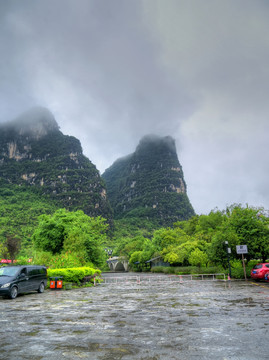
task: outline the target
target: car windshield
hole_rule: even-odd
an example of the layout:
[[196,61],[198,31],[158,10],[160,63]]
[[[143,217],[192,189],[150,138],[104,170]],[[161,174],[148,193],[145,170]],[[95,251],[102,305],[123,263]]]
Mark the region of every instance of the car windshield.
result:
[[254,269],[258,269],[262,268],[262,264],[258,264],[260,265],[256,265],[255,264]]
[[17,271],[18,273],[18,269],[19,268],[15,267],[10,266],[12,267],[6,266],[8,267],[4,267],[0,268],[0,276],[12,276],[16,275]]

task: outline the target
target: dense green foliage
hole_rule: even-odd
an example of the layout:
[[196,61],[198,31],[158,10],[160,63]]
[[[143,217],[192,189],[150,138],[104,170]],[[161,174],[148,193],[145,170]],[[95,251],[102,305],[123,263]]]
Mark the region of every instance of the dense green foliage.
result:
[[[40,265],[45,265],[51,269],[60,268],[69,268],[85,266],[92,266],[94,265],[86,260],[82,255],[77,253],[78,252],[73,253],[70,251],[63,251],[59,254],[54,254],[48,251],[44,251],[37,249],[39,250],[31,250],[31,264]],[[24,257],[20,256],[18,262],[21,264],[27,264],[30,257]]]
[[103,266],[105,259],[102,245],[106,240],[106,231],[108,226],[102,217],[92,218],[83,213],[83,211],[69,212],[64,209],[59,209],[52,215],[41,215],[39,218],[39,224],[34,233],[32,238],[35,246],[37,249],[55,254],[65,253],[69,251],[79,257],[83,258],[88,262],[90,262],[98,266]]
[[269,220],[264,210],[259,208],[243,207],[240,205],[234,205],[222,212],[218,210],[212,211],[207,215],[197,215],[186,221],[179,221],[175,223],[173,227],[163,228],[155,230],[150,238],[140,235],[128,238],[115,245],[115,253],[122,256],[128,257],[131,267],[135,270],[147,270],[149,266],[148,260],[159,257],[173,266],[185,266],[192,265],[200,267],[216,265],[228,269],[228,262],[227,251],[225,243],[227,241],[228,245],[231,249],[230,260],[235,272],[238,272],[238,262],[241,258],[236,252],[236,245],[247,245],[249,253],[245,255],[246,262],[252,259],[263,261],[269,258]]
[[162,138],[156,137],[145,137],[140,142],[136,150],[133,154],[118,160],[102,175],[106,182],[107,186],[108,196],[116,219],[120,219],[124,218],[128,221],[130,219],[146,219],[163,226],[171,225],[178,220],[183,220],[188,219],[195,214],[186,193],[186,185],[184,180],[182,168],[178,160],[175,147],[174,140],[169,137]]

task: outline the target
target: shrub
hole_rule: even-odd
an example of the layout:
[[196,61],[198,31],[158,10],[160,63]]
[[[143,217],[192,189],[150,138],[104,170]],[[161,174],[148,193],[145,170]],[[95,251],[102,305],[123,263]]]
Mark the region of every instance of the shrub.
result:
[[152,268],[151,267],[151,272],[156,273],[162,273],[163,272],[163,268],[165,267],[161,266],[156,266]]
[[15,265],[31,265],[33,264],[31,260],[30,262],[28,257],[19,257],[16,261]]
[[[232,278],[240,279],[244,279],[244,271],[243,267],[242,260],[234,260],[232,261],[231,262],[231,272]],[[247,278],[250,278],[251,269],[258,263],[262,261],[256,260],[252,260],[245,264],[246,270],[246,274]]]
[[239,279],[243,279],[244,277],[244,272],[242,262],[241,260],[232,260],[231,263],[231,272],[232,278]]
[[208,267],[202,267],[199,269],[199,273],[204,274],[210,274],[225,273],[225,270],[221,267],[223,266],[212,266]]
[[50,252],[42,251],[35,251],[33,255],[33,259],[31,263],[31,264],[36,265],[42,265],[49,266],[49,265],[52,260],[53,256]]
[[198,266],[199,268],[202,266],[207,264],[208,262],[208,257],[206,253],[202,251],[198,248],[197,248],[191,252],[189,257],[188,260],[191,265]]
[[[71,251],[67,251],[60,254],[54,255],[50,252],[46,251],[34,251],[31,264],[36,265],[44,265],[52,269],[80,267],[83,266],[95,267],[91,263],[87,263],[83,257],[78,253],[72,253]],[[18,259],[18,264],[28,264],[28,258],[22,258],[22,257]]]
[[62,276],[64,282],[67,282],[80,284],[86,276],[90,276],[99,275],[101,274],[101,271],[97,269],[89,267],[80,267],[76,268],[67,268],[51,269],[47,269],[48,277],[53,277]]
[[163,273],[168,274],[175,274],[175,269],[177,268],[171,267],[163,267]]
[[74,253],[71,253],[71,251],[66,251],[68,252],[60,253],[62,254],[52,256],[48,263],[47,264],[48,267],[53,269],[66,268],[77,268],[86,265],[86,262],[83,257],[78,254]]
[[191,274],[195,274],[199,272],[201,270],[194,266],[183,266],[181,267],[177,267],[176,269],[176,273],[179,274],[183,275],[186,274],[186,275]]

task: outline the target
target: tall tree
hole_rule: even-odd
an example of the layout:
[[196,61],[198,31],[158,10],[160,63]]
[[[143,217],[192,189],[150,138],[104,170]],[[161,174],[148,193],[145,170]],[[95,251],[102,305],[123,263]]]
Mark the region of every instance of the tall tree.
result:
[[82,211],[70,212],[64,209],[58,209],[52,216],[48,215],[43,215],[39,217],[39,224],[33,235],[33,240],[36,248],[46,251],[49,251],[54,254],[70,250],[83,256],[90,262],[99,266],[105,261],[104,252],[102,246],[103,242],[106,240],[106,231],[108,226],[105,219],[100,217],[93,218],[88,216]]
[[231,208],[228,213],[229,215],[228,225],[234,230],[238,237],[239,244],[244,244],[248,246],[248,252],[247,259],[256,258],[261,258],[264,263],[269,255],[269,220],[267,216],[265,216],[264,209],[260,208],[256,208],[248,207],[244,208],[240,205],[236,205]]

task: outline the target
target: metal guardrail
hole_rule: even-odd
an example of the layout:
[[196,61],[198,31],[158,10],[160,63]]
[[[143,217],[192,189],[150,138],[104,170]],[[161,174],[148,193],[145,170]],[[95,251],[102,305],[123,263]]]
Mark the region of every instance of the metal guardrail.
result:
[[226,278],[226,277],[224,273],[216,273],[214,274],[198,274],[180,275],[175,275],[178,277],[182,277],[180,278],[185,279],[189,278],[189,280],[224,280],[225,282]]
[[103,278],[103,284],[113,284],[118,283],[122,284],[126,283],[135,283],[139,284],[144,283],[149,283],[153,284],[154,283],[167,282],[172,283],[170,282],[182,283],[186,281],[192,281],[196,280],[207,281],[215,281],[217,280],[226,281],[226,277],[224,273],[217,273],[215,274],[200,274],[178,275],[165,275],[155,276],[153,275],[149,276],[143,275],[131,276],[107,277]]
[[111,276],[103,278],[103,284],[106,283],[130,283],[130,282],[134,283],[138,281],[138,276],[131,276],[113,277],[109,277]]

